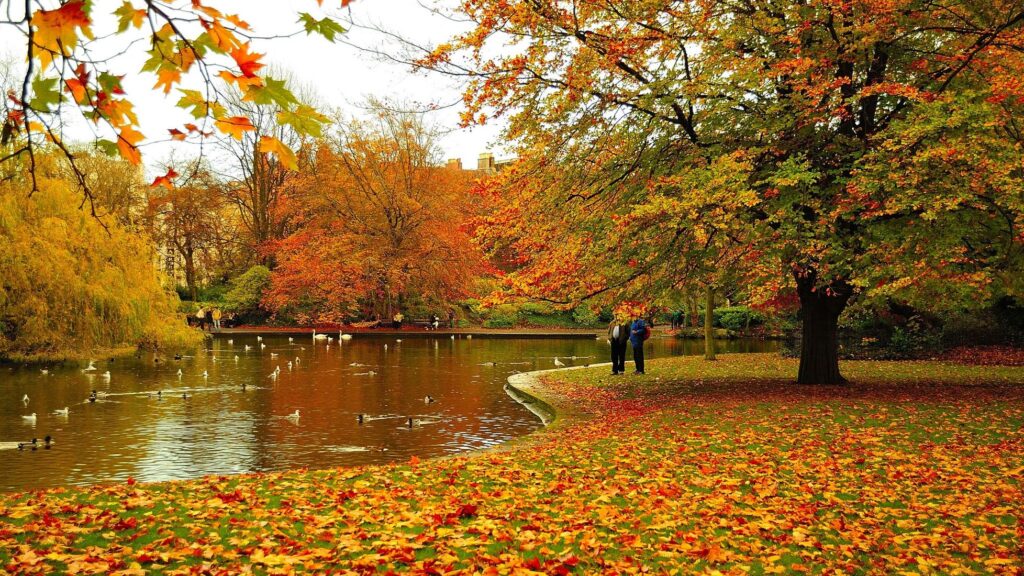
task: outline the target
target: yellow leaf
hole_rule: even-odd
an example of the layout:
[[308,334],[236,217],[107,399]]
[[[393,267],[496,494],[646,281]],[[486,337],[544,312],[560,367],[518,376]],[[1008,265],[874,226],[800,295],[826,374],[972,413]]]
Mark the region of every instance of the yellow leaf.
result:
[[215,121],[215,126],[222,132],[231,136],[237,140],[241,140],[245,132],[256,130],[248,118],[240,116],[231,117],[219,119]]
[[259,151],[265,154],[273,154],[284,166],[290,170],[295,170],[298,168],[297,159],[293,151],[279,140],[275,138],[267,136],[263,136],[260,141]]

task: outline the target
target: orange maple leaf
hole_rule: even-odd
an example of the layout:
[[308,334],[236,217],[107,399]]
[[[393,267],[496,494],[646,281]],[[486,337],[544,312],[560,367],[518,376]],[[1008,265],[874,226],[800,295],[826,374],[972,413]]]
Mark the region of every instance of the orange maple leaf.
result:
[[231,51],[231,55],[234,59],[243,75],[248,78],[252,78],[256,76],[256,72],[265,65],[259,61],[265,54],[253,53],[249,52],[249,45],[243,45]]
[[298,166],[295,154],[290,148],[277,139],[269,136],[263,136],[260,141],[259,146],[259,151],[265,154],[272,154],[286,167],[290,170],[296,170]]
[[118,135],[117,147],[122,157],[134,165],[139,165],[141,162],[141,154],[136,145],[145,137],[130,125],[123,126]]
[[231,136],[237,140],[241,140],[245,132],[256,130],[248,118],[240,116],[235,116],[215,120],[215,125],[220,131]]
[[173,168],[169,168],[166,174],[158,177],[151,183],[151,187],[155,187],[162,186],[170,190],[174,189],[173,179],[177,177],[178,173]]

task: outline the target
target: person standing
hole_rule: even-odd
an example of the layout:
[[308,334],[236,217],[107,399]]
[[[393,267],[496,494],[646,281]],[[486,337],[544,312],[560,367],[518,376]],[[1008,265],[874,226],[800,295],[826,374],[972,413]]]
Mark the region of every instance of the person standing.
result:
[[612,375],[625,374],[625,362],[626,350],[630,335],[630,326],[625,323],[620,323],[617,319],[613,319],[608,328],[608,336],[611,346],[612,368]]
[[214,308],[212,312],[212,319],[214,331],[215,330],[219,332],[221,328],[221,323],[222,313],[219,308]]
[[644,357],[643,344],[649,333],[649,329],[644,319],[637,314],[630,327],[630,334],[629,339],[633,349],[633,354],[636,372],[636,374],[644,374]]
[[448,322],[450,330],[456,328],[456,313],[454,308],[449,308],[448,313]]
[[206,327],[206,312],[205,307],[201,306],[196,313],[195,317],[198,321],[199,326],[200,330],[205,331]]

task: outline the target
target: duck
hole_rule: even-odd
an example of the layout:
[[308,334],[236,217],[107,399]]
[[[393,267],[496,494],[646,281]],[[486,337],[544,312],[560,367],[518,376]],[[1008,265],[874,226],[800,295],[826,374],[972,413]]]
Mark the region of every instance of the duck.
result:
[[407,426],[407,427],[412,428],[414,425],[414,420],[412,417],[408,417],[406,422]]
[[182,355],[180,354],[175,354],[174,359],[175,360],[179,361],[182,360]]
[[424,402],[427,404],[433,403],[436,401],[432,396],[428,395],[426,397],[425,395]]
[[98,397],[97,394],[96,390],[92,390],[88,398],[89,403],[94,403],[96,402]]
[[37,417],[36,413],[33,413],[29,415],[23,415],[22,417],[23,421],[32,423],[36,423]]
[[241,391],[244,392],[246,391],[247,386],[245,382],[244,381],[241,385]]
[[183,400],[186,400],[190,398],[190,396],[186,393],[188,392],[183,392],[181,397],[182,397]]
[[557,367],[564,367],[565,365],[558,357],[554,357],[554,365]]
[[94,365],[95,360],[89,360],[87,367],[83,369],[82,370],[83,373],[95,371],[96,367]]
[[360,413],[360,414],[357,415],[357,423],[361,425],[363,424],[365,419],[365,415]]
[[[17,445],[18,450],[22,450],[28,448],[34,451],[38,448],[38,438],[32,438],[31,442],[19,442]],[[50,436],[46,436],[45,441],[46,443],[45,448],[49,449],[51,440]]]
[[69,408],[67,407],[62,408],[64,409],[58,409],[53,412],[56,415],[66,417],[69,415]]

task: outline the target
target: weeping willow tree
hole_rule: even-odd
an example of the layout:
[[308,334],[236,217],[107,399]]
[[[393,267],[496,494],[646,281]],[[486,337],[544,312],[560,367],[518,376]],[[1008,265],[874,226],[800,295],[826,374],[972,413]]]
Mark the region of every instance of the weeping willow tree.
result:
[[81,357],[92,351],[136,346],[146,349],[175,349],[198,344],[202,335],[187,327],[176,295],[162,287],[154,261],[154,249],[147,239],[125,229],[114,219],[99,220],[81,207],[81,195],[54,170],[51,177],[39,174],[39,189],[30,195],[29,188],[14,177],[0,184],[0,357]]

